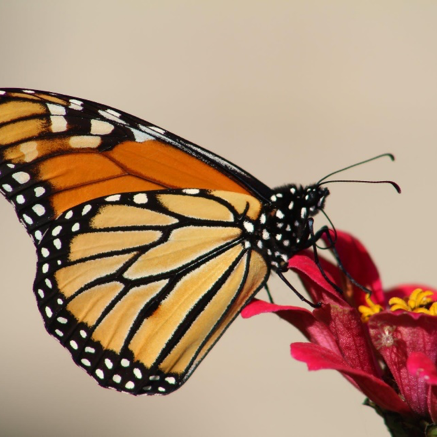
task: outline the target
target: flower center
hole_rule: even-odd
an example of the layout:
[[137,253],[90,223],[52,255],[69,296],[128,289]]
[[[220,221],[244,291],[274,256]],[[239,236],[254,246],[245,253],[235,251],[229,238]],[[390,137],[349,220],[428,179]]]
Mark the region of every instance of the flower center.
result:
[[[400,310],[427,314],[435,316],[437,315],[437,302],[434,302],[431,297],[435,294],[430,291],[425,291],[421,289],[415,289],[408,298],[393,297],[389,301],[390,311],[395,311]],[[361,320],[366,323],[370,318],[372,316],[384,310],[382,306],[373,302],[370,295],[365,295],[366,305],[362,305],[357,308],[361,314]]]
[[361,319],[364,323],[368,321],[372,315],[376,314],[383,311],[384,309],[381,305],[375,304],[372,300],[369,294],[366,294],[365,298],[367,305],[359,305],[358,309],[361,314]]
[[432,295],[433,297],[434,293],[430,291],[425,291],[421,289],[415,289],[408,298],[403,299],[398,297],[394,297],[390,299],[389,303],[391,311],[402,310],[406,311],[410,311],[418,313],[423,313],[433,315],[437,315],[437,302],[433,302]]

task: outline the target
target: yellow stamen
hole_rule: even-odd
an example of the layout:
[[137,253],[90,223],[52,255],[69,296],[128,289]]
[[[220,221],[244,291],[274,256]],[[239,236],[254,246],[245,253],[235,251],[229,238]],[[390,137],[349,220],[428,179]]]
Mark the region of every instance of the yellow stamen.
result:
[[434,302],[429,309],[429,314],[435,316],[437,315],[437,302]]
[[366,294],[365,299],[368,306],[362,305],[359,306],[358,309],[361,314],[361,319],[363,322],[367,322],[371,316],[382,311],[383,311],[383,307],[373,302],[369,294]]
[[[437,317],[437,301],[433,302],[434,293],[432,291],[419,289],[415,289],[408,298],[403,299],[399,297],[394,297],[389,300],[390,311],[395,311],[399,310],[432,315]],[[382,306],[374,303],[368,293],[365,297],[366,305],[361,305],[357,308],[361,314],[361,319],[364,323],[368,321],[370,317],[384,310]]]
[[[400,310],[433,315],[437,315],[437,302],[431,303],[434,301],[431,297],[435,294],[430,291],[424,291],[421,289],[415,289],[408,298],[402,299],[398,297],[394,297],[390,299],[389,303],[391,312],[392,311]],[[432,303],[431,306],[428,305]]]
[[413,309],[425,306],[430,303],[432,302],[432,299],[428,298],[434,294],[430,291],[424,291],[420,289],[417,289],[413,291],[408,300],[408,305]]

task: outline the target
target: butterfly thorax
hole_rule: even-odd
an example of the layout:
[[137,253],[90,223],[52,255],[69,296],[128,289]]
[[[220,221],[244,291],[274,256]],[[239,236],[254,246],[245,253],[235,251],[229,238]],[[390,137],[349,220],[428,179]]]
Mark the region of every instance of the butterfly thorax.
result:
[[317,185],[312,185],[305,187],[291,184],[285,186],[279,187],[273,190],[273,194],[270,199],[271,202],[267,216],[265,225],[262,230],[268,256],[272,260],[271,264],[274,269],[281,268],[288,259],[298,252],[310,246],[311,231],[308,223],[310,218],[316,215],[324,206],[325,200],[329,192],[327,188],[323,188]]

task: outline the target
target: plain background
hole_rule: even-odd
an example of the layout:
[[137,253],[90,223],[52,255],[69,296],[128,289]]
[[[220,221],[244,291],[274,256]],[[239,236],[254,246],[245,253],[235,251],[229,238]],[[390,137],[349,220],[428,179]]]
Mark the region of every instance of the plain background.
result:
[[[398,196],[389,185],[331,184],[326,210],[337,228],[350,231],[364,242],[378,263],[385,286],[417,281],[437,285],[435,248],[437,244],[436,226],[437,4],[434,0],[329,1],[321,0],[217,1],[135,0],[113,1],[1,1],[0,6],[0,86],[33,88],[60,92],[101,102],[139,116],[230,159],[272,187],[286,182],[313,183],[331,171],[384,152],[394,152],[398,161],[383,160],[343,173],[344,178],[394,180],[402,186],[403,194]],[[238,319],[183,388],[169,397],[136,398],[99,388],[96,383],[72,363],[68,353],[46,334],[32,294],[35,258],[33,246],[6,200],[0,202],[0,295],[0,436],[37,436],[176,436],[180,437],[229,436],[388,436],[381,419],[362,403],[364,397],[334,371],[308,372],[304,364],[294,361],[289,354],[289,343],[303,340],[297,331],[270,314],[247,320]],[[297,298],[273,277],[270,286],[277,301],[298,304]]]

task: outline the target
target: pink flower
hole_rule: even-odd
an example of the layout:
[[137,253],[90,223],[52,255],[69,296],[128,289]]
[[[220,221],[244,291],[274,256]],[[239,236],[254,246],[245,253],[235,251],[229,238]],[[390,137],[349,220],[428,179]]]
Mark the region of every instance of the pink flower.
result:
[[[345,292],[341,295],[324,279],[310,252],[295,255],[289,262],[289,268],[297,273],[313,302],[322,302],[322,306],[312,311],[305,308],[277,305],[258,300],[252,301],[243,311],[242,315],[246,318],[262,313],[273,312],[299,329],[308,339],[309,343],[295,343],[291,345],[291,356],[306,363],[309,370],[334,369],[340,372],[346,379],[367,396],[369,402],[384,418],[394,415],[402,418],[402,427],[406,422],[423,430],[423,424],[437,423],[437,307],[437,291],[421,285],[403,285],[384,292],[378,271],[365,247],[355,238],[343,232],[338,232],[335,246],[345,269],[353,279],[373,292],[370,296],[352,284],[338,267],[325,259],[320,259],[321,264],[328,277]],[[410,435],[415,435],[412,427]]]

